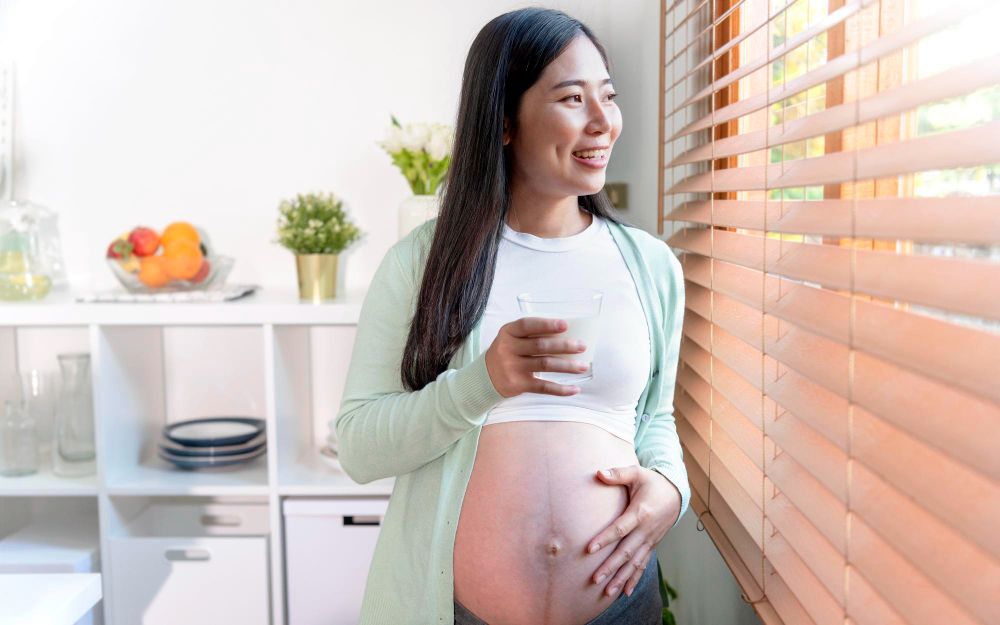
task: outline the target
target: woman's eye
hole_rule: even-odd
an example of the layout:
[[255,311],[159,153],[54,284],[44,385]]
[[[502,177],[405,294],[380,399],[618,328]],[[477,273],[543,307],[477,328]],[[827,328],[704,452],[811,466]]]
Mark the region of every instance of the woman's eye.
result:
[[[575,102],[582,102],[582,94],[574,94],[561,99],[564,101],[568,100],[572,98],[576,98]],[[612,92],[607,95],[608,100],[611,101],[619,94]]]

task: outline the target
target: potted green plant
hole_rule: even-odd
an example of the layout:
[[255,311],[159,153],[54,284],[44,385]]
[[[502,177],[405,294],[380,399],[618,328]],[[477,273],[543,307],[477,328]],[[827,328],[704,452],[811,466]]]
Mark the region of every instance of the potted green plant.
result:
[[316,302],[336,297],[338,255],[361,236],[361,232],[350,220],[342,208],[342,201],[332,193],[297,194],[293,200],[283,200],[279,206],[276,243],[280,244],[295,254],[300,299]]

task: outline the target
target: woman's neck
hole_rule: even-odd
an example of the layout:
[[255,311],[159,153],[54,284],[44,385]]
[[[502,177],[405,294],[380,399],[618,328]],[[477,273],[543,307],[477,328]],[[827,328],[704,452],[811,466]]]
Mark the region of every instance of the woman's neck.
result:
[[520,201],[514,193],[506,224],[516,231],[544,238],[567,237],[583,231],[592,223],[593,216],[579,208],[577,196],[571,196],[554,200],[544,200]]

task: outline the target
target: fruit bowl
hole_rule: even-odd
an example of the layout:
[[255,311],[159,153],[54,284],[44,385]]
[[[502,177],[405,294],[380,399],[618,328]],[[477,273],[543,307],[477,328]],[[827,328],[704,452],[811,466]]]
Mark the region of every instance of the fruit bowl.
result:
[[126,263],[118,259],[108,258],[106,261],[112,272],[128,292],[135,293],[143,293],[150,294],[206,290],[220,286],[224,283],[234,263],[234,258],[226,256],[216,255],[204,258],[209,265],[207,274],[203,279],[197,282],[189,280],[174,279],[161,286],[155,287],[149,286],[140,280],[138,273],[131,271],[126,267]]

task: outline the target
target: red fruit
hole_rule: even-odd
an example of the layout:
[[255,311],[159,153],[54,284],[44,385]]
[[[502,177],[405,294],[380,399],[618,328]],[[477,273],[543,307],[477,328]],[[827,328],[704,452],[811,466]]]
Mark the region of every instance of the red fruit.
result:
[[108,246],[106,257],[118,259],[127,258],[133,253],[133,245],[130,241],[123,239],[117,239]]
[[141,257],[153,255],[159,247],[160,242],[159,236],[154,230],[144,227],[137,227],[132,230],[129,235],[128,240],[133,245],[133,251],[136,255]]
[[202,264],[199,271],[189,280],[194,283],[199,283],[203,281],[207,276],[210,270],[210,265],[208,259],[203,259]]

